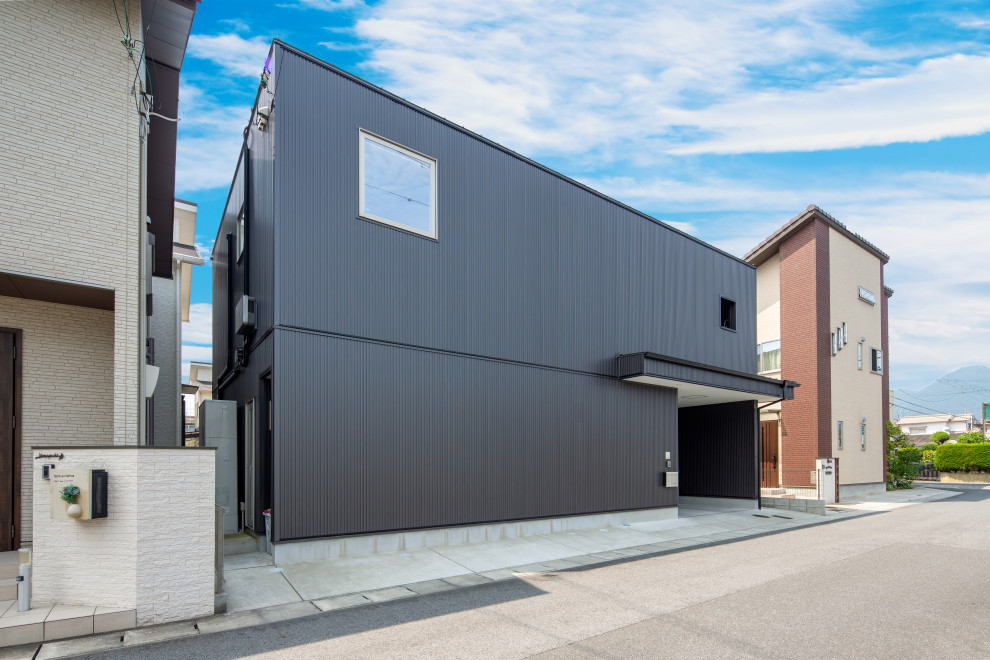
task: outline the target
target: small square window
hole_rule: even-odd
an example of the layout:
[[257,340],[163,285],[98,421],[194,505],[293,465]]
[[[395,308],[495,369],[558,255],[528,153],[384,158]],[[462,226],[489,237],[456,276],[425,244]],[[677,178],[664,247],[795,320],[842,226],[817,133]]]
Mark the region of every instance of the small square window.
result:
[[729,299],[721,298],[720,311],[720,324],[721,328],[734,331],[736,330],[736,303]]
[[360,134],[359,195],[359,216],[432,238],[437,238],[437,223],[436,182],[437,164],[436,160],[361,130]]

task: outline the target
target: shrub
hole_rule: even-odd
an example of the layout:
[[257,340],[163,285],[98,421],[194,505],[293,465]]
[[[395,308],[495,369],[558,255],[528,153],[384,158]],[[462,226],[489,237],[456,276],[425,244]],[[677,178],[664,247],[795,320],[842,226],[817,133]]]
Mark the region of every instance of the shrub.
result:
[[958,444],[966,444],[985,443],[988,441],[981,431],[973,431],[971,432],[963,433],[956,439]]
[[934,461],[936,451],[933,449],[923,449],[922,454],[922,461],[925,463],[933,463]]
[[922,460],[923,454],[922,449],[913,447],[900,447],[896,449],[896,454],[904,460],[911,462],[917,462]]
[[888,421],[886,426],[887,436],[886,446],[887,452],[887,472],[886,476],[887,490],[910,488],[918,471],[922,453],[920,449],[910,446],[904,434],[899,427]]
[[977,444],[965,443],[966,444],[943,445],[935,452],[934,466],[936,470],[949,472],[990,471],[990,443],[981,443]]
[[933,443],[939,444],[943,444],[950,439],[950,434],[944,431],[940,431],[932,434],[929,440]]
[[940,445],[937,443],[929,443],[921,447],[922,451],[930,451],[934,452]]

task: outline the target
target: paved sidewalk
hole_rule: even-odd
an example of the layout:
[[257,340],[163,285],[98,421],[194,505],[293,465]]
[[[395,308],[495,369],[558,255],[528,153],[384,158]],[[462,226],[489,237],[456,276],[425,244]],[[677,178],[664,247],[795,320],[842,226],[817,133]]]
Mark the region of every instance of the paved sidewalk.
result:
[[258,553],[229,557],[226,564],[229,613],[195,620],[44,644],[35,657],[36,645],[0,650],[0,658],[57,658],[135,646],[189,636],[245,628],[347,608],[568,569],[611,564],[721,544],[869,515],[925,501],[932,501],[955,496],[959,492],[925,487],[865,497],[831,506],[826,516],[774,509],[722,511],[681,506],[679,519],[640,523],[581,532],[570,532],[482,543],[287,565],[275,568],[269,555]]

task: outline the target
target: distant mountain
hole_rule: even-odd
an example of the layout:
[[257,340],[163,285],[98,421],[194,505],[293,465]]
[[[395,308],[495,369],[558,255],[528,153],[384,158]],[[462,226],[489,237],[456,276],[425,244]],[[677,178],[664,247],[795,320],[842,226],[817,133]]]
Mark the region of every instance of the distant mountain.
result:
[[895,416],[943,413],[959,414],[966,412],[974,414],[978,420],[982,420],[982,402],[990,402],[990,367],[977,365],[960,368],[941,377],[921,390],[894,389],[894,403]]

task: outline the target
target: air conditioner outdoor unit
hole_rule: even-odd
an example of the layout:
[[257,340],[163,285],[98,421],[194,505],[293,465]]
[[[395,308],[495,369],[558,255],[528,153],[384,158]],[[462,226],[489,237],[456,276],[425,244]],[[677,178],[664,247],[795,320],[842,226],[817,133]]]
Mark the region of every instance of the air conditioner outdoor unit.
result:
[[256,326],[256,303],[255,298],[244,295],[237,303],[235,309],[235,323],[236,333],[244,335],[255,330]]

